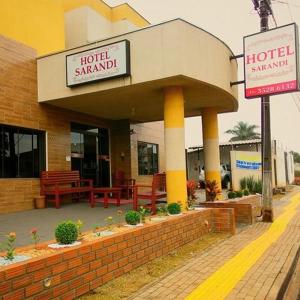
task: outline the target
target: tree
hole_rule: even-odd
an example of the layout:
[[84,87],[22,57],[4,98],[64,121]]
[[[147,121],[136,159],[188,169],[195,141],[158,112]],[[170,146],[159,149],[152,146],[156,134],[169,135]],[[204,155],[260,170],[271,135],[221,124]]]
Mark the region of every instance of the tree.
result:
[[225,133],[233,135],[229,141],[238,141],[247,140],[260,139],[260,134],[254,131],[260,126],[255,125],[251,125],[245,122],[241,121],[231,129],[226,131],[225,132]]
[[295,164],[296,163],[300,163],[300,154],[297,152],[292,151],[293,156]]

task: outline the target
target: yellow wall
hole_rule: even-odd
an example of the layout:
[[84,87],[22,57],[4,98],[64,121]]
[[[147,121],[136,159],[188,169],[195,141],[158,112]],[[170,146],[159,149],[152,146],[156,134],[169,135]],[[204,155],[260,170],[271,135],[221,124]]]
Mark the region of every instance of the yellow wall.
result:
[[92,8],[109,20],[113,22],[125,19],[140,27],[143,27],[149,24],[146,20],[128,5],[122,5],[112,8],[100,0],[11,0],[1,0],[0,19],[0,34],[25,44],[37,50],[38,54],[42,55],[57,51],[63,50],[65,47],[64,22],[64,12],[76,8],[83,6],[88,6]]
[[0,34],[10,38],[16,40],[37,50],[40,55],[64,49],[64,18],[62,8],[59,0],[1,0],[0,19]]

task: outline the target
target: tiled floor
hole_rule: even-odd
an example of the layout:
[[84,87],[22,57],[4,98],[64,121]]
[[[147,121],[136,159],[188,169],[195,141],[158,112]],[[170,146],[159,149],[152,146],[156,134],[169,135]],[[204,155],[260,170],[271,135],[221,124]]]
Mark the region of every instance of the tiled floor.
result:
[[30,230],[35,227],[37,228],[42,241],[46,241],[54,238],[54,229],[58,223],[67,220],[77,221],[79,219],[84,223],[83,231],[91,229],[94,224],[105,225],[105,217],[112,216],[117,222],[117,210],[121,209],[125,211],[133,208],[131,204],[125,205],[118,207],[111,204],[106,210],[101,203],[97,204],[95,208],[91,208],[88,203],[73,203],[71,204],[63,204],[59,210],[52,207],[44,209],[39,209],[15,213],[0,215],[0,243],[6,233],[8,233],[13,231],[17,233],[16,246],[24,246],[32,243],[30,235]]

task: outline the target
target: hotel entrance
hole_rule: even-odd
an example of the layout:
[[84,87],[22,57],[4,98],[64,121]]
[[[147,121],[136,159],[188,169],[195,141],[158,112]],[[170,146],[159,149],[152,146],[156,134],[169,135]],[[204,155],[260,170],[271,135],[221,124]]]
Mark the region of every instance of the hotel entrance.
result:
[[79,170],[81,178],[92,179],[94,186],[110,186],[110,174],[109,151],[109,136],[108,129],[104,128],[99,128],[92,126],[73,123],[71,125],[71,166],[72,170]]

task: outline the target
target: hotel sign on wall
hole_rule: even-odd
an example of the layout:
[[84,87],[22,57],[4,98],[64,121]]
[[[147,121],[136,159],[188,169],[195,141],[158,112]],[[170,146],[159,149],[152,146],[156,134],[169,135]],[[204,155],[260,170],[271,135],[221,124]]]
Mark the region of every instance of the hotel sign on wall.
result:
[[119,42],[95,48],[73,54],[66,56],[66,76],[67,86],[70,87],[95,81],[106,80],[119,77],[130,76],[130,46],[128,40],[124,40]]
[[299,52],[298,43],[297,27],[294,23],[264,32],[244,37],[244,61],[245,83],[245,98],[254,98],[268,95],[272,95],[296,91],[299,90],[299,80],[298,57]]

